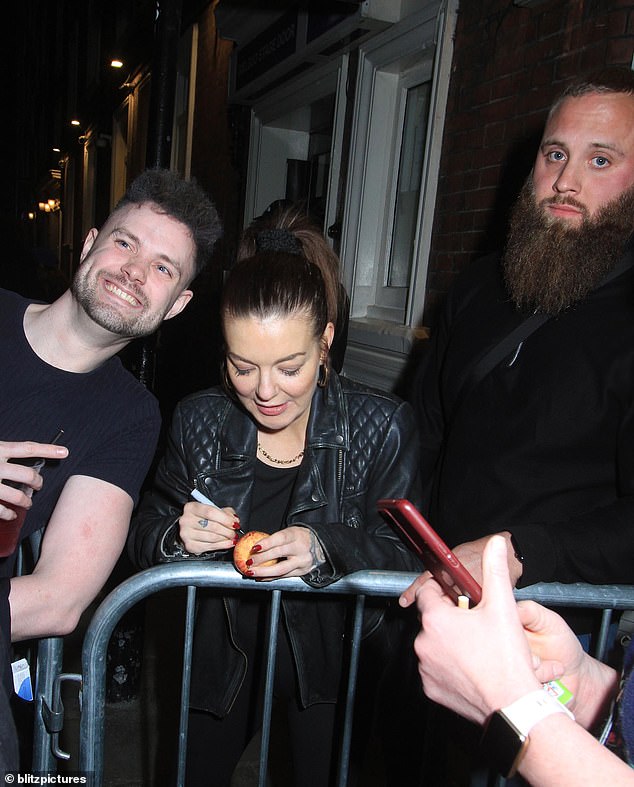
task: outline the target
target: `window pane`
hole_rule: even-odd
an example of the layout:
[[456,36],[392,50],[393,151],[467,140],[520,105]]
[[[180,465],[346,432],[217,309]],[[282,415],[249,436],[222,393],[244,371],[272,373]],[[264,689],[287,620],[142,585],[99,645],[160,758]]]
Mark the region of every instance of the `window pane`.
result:
[[418,206],[421,182],[431,82],[426,82],[408,89],[407,93],[397,187],[392,239],[387,280],[387,285],[393,287],[408,287],[413,256]]

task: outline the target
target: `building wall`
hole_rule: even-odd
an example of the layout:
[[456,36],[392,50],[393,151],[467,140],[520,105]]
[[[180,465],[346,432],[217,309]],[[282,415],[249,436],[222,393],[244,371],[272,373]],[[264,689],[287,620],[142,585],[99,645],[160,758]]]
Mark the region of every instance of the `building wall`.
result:
[[549,104],[572,77],[607,64],[631,65],[634,51],[634,0],[547,0],[530,9],[514,6],[512,0],[462,0],[460,4],[449,95],[424,319],[425,325],[433,325],[437,309],[459,271],[475,257],[502,246],[509,206],[531,168]]
[[[241,192],[238,166],[227,99],[229,72],[233,42],[220,37],[217,31],[213,7],[211,3],[202,13],[198,20],[199,29],[195,103],[192,148],[192,173],[213,197],[225,228],[225,247],[230,255],[234,243],[233,239],[241,228],[241,208],[239,202]],[[241,152],[246,159],[247,150]]]
[[216,247],[210,263],[193,283],[194,298],[182,314],[162,326],[158,348],[155,391],[159,397],[165,419],[169,418],[175,404],[187,394],[217,384],[220,380],[220,365],[222,357],[222,340],[219,318],[219,301],[224,269],[232,255],[239,218],[239,178],[232,151],[232,137],[227,106],[228,72],[233,43],[218,36],[212,4],[208,4],[197,17],[198,39],[191,161],[191,174],[213,199],[223,224],[223,238]]

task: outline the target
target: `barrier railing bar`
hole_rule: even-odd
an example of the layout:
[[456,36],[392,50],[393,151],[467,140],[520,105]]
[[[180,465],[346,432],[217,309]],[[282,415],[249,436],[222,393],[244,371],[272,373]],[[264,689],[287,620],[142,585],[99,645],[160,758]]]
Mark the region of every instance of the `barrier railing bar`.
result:
[[[83,709],[80,722],[80,770],[94,774],[94,784],[98,786],[102,781],[105,708],[105,655],[108,641],[117,622],[131,607],[152,593],[176,587],[206,587],[234,589],[245,589],[245,580],[239,577],[231,564],[211,563],[200,561],[183,561],[153,567],[129,578],[111,592],[98,608],[86,632],[82,656],[83,686]],[[316,590],[297,578],[288,578],[262,583],[248,581],[248,587],[255,592],[282,591],[292,593],[306,592],[323,594],[386,597],[397,596],[417,577],[415,573],[379,571],[368,570],[352,574],[327,587]],[[573,585],[554,583],[544,583],[516,590],[516,598],[532,598],[547,606],[576,606],[600,609],[634,609],[634,586],[611,585],[607,586]]]
[[[40,639],[37,644],[35,687],[34,695],[35,705],[33,728],[33,740],[32,767],[35,772],[54,772],[57,765],[55,753],[57,746],[57,734],[53,736],[46,726],[44,704],[53,709],[56,677],[63,671],[63,637],[49,637]],[[43,531],[36,531],[29,536],[29,542],[33,563],[37,562],[40,555]],[[22,545],[18,552],[15,574],[20,577],[25,571],[25,557]]]
[[594,653],[593,655],[600,661],[605,661],[609,644],[609,635],[612,618],[612,609],[604,609],[601,618],[601,624]]
[[598,609],[634,609],[634,585],[591,585],[583,583],[566,584],[562,583],[538,583],[514,591],[516,600],[532,599],[546,606],[567,606],[584,607]]
[[338,787],[346,787],[349,773],[353,718],[359,658],[360,654],[364,606],[365,608],[365,595],[360,595],[356,598],[350,661],[348,675],[344,725],[341,749],[341,757]]
[[191,659],[192,655],[196,597],[196,587],[190,585],[187,589],[186,618],[183,660],[183,667],[181,687],[181,696],[178,749],[177,780],[178,787],[184,787],[186,747],[188,729],[188,715],[191,678]]
[[281,598],[281,591],[273,590],[269,613],[269,622],[266,677],[265,684],[263,716],[259,765],[258,787],[266,787],[272,713],[276,658],[277,658],[277,640],[279,625]]
[[51,733],[46,726],[44,704],[50,708],[54,708],[54,690],[56,677],[62,672],[63,654],[63,637],[52,637],[39,640],[37,648],[37,664],[34,696],[36,704],[34,718],[32,767],[34,772],[53,772],[56,768],[56,759],[52,748],[57,745],[56,736],[51,738]]

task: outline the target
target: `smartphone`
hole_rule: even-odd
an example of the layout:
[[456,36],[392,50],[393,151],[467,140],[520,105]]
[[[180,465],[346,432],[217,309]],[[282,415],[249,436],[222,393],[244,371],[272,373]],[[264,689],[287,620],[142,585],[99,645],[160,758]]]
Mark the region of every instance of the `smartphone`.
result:
[[377,501],[378,511],[388,523],[396,527],[406,543],[408,543],[420,557],[425,567],[453,600],[458,603],[461,596],[468,598],[471,605],[479,603],[481,596],[481,587],[469,572],[460,562],[414,505],[406,499],[381,499]]

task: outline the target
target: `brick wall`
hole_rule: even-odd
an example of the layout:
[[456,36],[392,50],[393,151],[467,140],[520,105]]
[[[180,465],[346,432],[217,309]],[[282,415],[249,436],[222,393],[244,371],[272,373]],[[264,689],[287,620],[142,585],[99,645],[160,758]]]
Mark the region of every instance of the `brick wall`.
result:
[[471,259],[503,245],[508,209],[531,167],[549,104],[572,77],[606,64],[631,65],[634,49],[634,0],[548,0],[531,9],[515,7],[511,0],[461,0],[457,25],[430,264],[424,323],[433,326],[435,312],[456,275]]

